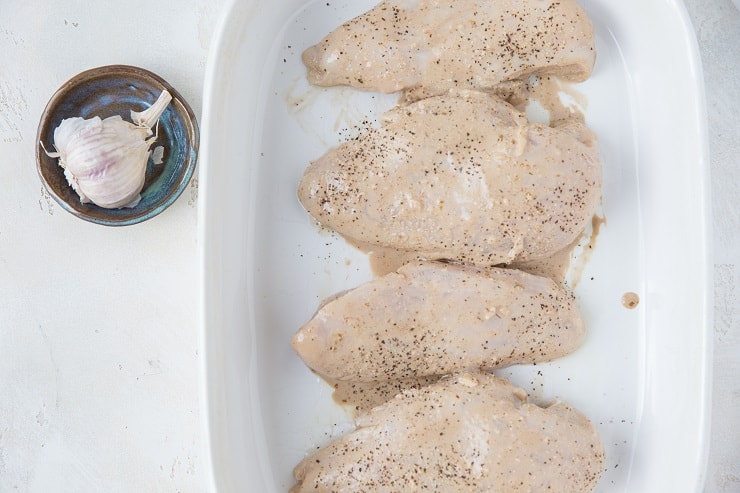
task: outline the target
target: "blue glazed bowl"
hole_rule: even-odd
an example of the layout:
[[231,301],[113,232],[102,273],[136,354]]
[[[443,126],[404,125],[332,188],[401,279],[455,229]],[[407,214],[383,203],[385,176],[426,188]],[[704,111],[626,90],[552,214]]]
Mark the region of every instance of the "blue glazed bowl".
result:
[[[199,141],[199,131],[197,121],[190,107],[180,94],[162,78],[142,68],[123,65],[110,65],[82,72],[65,83],[51,98],[41,116],[36,139],[36,159],[39,175],[48,192],[65,210],[82,219],[98,224],[110,226],[121,226],[139,223],[159,214],[176,200],[188,185],[196,166]],[[63,119],[73,117],[91,118],[97,115],[102,119],[119,114],[125,121],[130,121],[130,110],[141,111],[152,105],[165,88],[172,96],[172,100],[160,118],[156,141],[151,145],[150,150],[162,145],[164,152],[161,164],[156,164],[149,158],[140,202],[133,208],[107,209],[91,203],[82,204],[77,194],[68,183],[56,158],[51,158],[44,152],[41,143],[51,152],[54,148],[53,132]]]

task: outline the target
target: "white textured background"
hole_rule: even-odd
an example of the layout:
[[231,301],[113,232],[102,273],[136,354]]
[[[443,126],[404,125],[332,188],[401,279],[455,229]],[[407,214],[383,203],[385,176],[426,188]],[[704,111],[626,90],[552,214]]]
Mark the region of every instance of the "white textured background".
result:
[[[200,115],[202,85],[208,47],[222,1],[180,0],[111,2],[23,0],[0,0],[0,251],[0,492],[200,492],[207,488],[198,391],[196,214],[197,182],[165,213],[141,225],[120,229],[101,228],[72,218],[44,195],[32,163],[37,120],[48,98],[64,80],[89,67],[122,62],[149,68],[174,84]],[[712,440],[705,493],[740,493],[740,293],[740,14],[729,0],[685,0],[699,40],[705,75],[710,138],[714,228],[715,294],[714,394]]]
[[740,493],[740,294],[738,290],[740,286],[740,13],[730,0],[685,0],[696,32],[701,52],[704,71],[709,129],[714,229],[714,293],[715,299],[713,420],[710,453],[705,493]]
[[102,1],[78,0],[0,0],[0,492],[67,493],[117,492],[202,492],[207,488],[198,390],[199,366],[197,325],[198,275],[196,232],[197,181],[164,213],[138,226],[106,228],[75,219],[44,193],[34,163],[36,127],[45,104],[62,82],[84,70],[106,64],[129,64],[148,68],[170,82],[190,103],[197,115],[201,114],[204,68],[220,2],[201,0],[150,0]]

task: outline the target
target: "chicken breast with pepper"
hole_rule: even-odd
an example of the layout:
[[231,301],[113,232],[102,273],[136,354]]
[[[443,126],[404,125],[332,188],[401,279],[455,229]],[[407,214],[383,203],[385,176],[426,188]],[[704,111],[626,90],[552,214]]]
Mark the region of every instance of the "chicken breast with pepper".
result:
[[563,249],[573,242],[591,219],[601,196],[601,167],[594,136],[581,122],[575,121],[557,128],[529,122],[526,116],[499,98],[477,91],[464,91],[426,99],[386,112],[381,128],[375,128],[332,149],[307,168],[297,190],[299,199],[307,211],[321,224],[357,242],[417,253],[421,258],[453,260],[483,266],[545,258]]
[[488,90],[505,81],[524,79],[533,74],[553,74],[572,81],[582,81],[588,78],[593,68],[595,56],[592,25],[585,12],[572,0],[385,0],[367,12],[345,23],[303,53],[303,60],[308,69],[309,82],[322,86],[346,85],[369,90],[389,93],[404,90],[410,100],[443,93],[452,88]]
[[527,401],[525,391],[487,373],[466,373],[448,378],[424,388],[406,391],[387,403],[358,418],[356,429],[303,460],[293,471],[298,483],[290,492],[379,493],[409,491],[474,492],[582,493],[592,491],[601,475],[604,462],[604,451],[598,434],[587,418],[566,404],[558,402],[544,408]]
[[433,262],[415,262],[404,266],[397,271],[362,285],[324,305],[313,318],[293,337],[293,347],[308,366],[328,379],[358,382],[386,381],[447,374],[470,369],[491,369],[515,364],[544,362],[566,355],[578,348],[584,339],[585,327],[571,295],[549,279],[510,269],[484,269]]

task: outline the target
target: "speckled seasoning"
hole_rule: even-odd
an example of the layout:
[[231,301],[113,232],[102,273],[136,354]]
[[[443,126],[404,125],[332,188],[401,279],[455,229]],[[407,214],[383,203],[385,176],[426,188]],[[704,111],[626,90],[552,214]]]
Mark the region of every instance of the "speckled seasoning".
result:
[[345,381],[325,379],[334,389],[332,397],[336,403],[343,406],[355,416],[361,413],[365,413],[378,406],[390,400],[397,395],[409,389],[418,389],[438,381],[443,376],[435,375],[404,379],[377,381],[371,382]]
[[299,199],[308,212],[323,225],[357,242],[414,252],[426,259],[449,259],[482,266],[545,258],[566,247],[579,236],[594,213],[601,196],[601,167],[594,135],[578,119],[555,128],[529,122],[525,115],[497,97],[475,91],[462,91],[426,99],[390,110],[384,116],[381,128],[372,129],[331,150],[308,167],[299,186]]
[[[301,203],[318,222],[379,259],[385,275],[326,302],[293,339],[293,346],[309,367],[335,387],[334,399],[359,411],[357,429],[303,460],[294,471],[298,484],[290,491],[349,492],[453,491],[584,492],[593,490],[604,468],[604,451],[597,433],[586,417],[561,402],[543,408],[528,402],[525,391],[484,371],[515,364],[549,361],[576,350],[586,331],[571,294],[551,279],[493,265],[508,264],[546,271],[560,281],[571,250],[594,215],[601,196],[601,167],[595,136],[585,127],[583,115],[559,102],[560,80],[581,81],[589,77],[595,60],[592,25],[576,1],[398,0],[381,2],[377,7],[343,25],[303,53],[310,83],[322,86],[342,85],[382,92],[403,91],[403,104],[384,114],[380,128],[368,128],[310,164],[297,190]],[[536,95],[549,115],[550,126],[530,123],[522,112]]]
[[298,483],[290,492],[382,493],[416,491],[463,492],[591,492],[601,474],[604,464],[604,451],[598,434],[585,416],[560,401],[543,408],[528,402],[526,392],[493,375],[475,372],[460,374],[419,389],[407,390],[387,403],[358,418],[356,429],[306,458],[293,470]]
[[585,327],[571,295],[550,279],[510,269],[484,269],[433,262],[413,262],[392,273],[365,284],[325,304],[309,322],[298,331],[292,345],[308,366],[322,376],[337,380],[364,382],[405,379],[452,373],[470,369],[492,369],[516,364],[545,362],[568,354],[580,346],[585,334]]
[[310,83],[323,86],[346,85],[363,89],[389,93],[404,90],[408,100],[414,100],[446,92],[450,88],[488,90],[504,81],[525,78],[532,74],[554,74],[568,80],[582,81],[588,78],[593,68],[595,57],[592,25],[586,14],[574,0],[541,0],[535,1],[505,0],[391,0],[381,2],[373,9],[343,24],[303,54]]

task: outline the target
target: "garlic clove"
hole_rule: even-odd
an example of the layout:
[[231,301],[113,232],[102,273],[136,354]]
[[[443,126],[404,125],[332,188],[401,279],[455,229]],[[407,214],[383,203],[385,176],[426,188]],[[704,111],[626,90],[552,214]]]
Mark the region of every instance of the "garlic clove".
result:
[[91,201],[80,188],[76,177],[67,169],[64,170],[64,175],[68,183],[79,196],[81,203],[90,203]]

